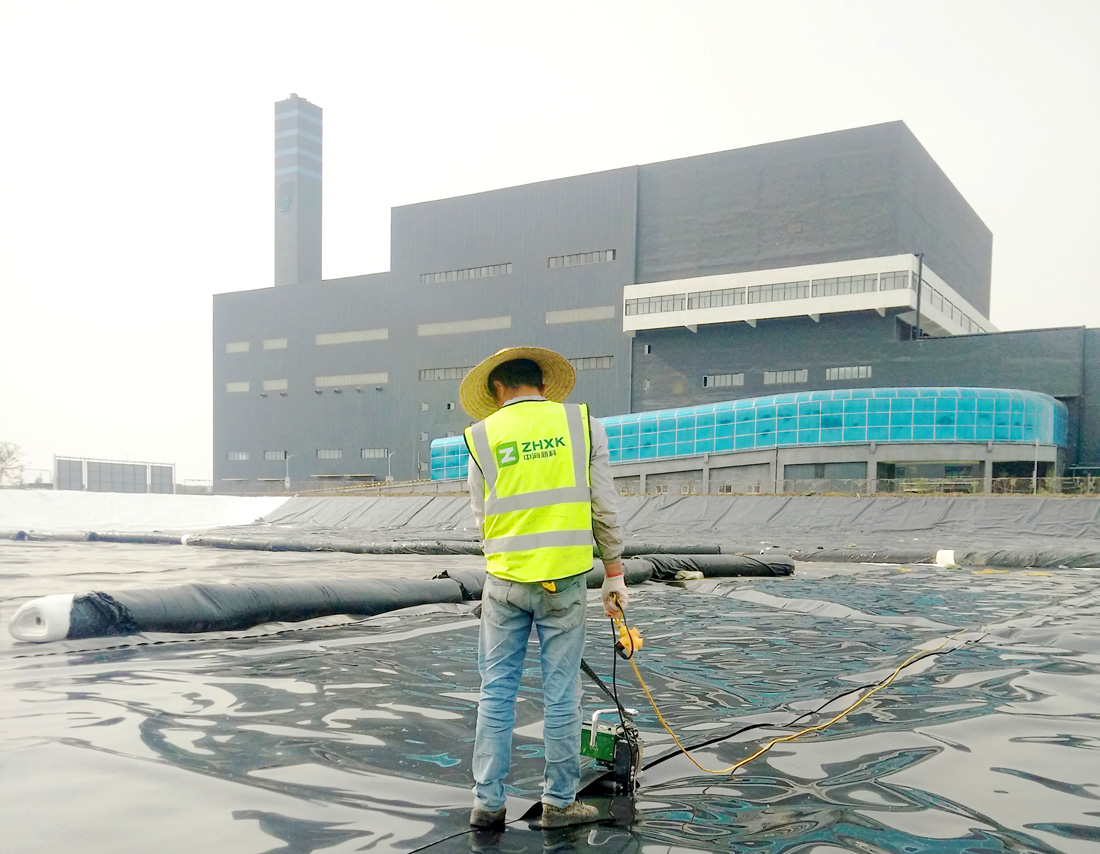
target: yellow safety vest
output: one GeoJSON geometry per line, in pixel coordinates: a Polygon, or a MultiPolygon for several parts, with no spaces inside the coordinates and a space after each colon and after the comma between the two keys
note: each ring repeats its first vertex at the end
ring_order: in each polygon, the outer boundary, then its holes
{"type": "Polygon", "coordinates": [[[526,583],[556,580],[588,571],[593,565],[590,465],[591,441],[587,406],[532,399],[508,405],[463,431],[471,457],[484,475],[484,502],[483,547],[489,573],[505,579],[526,583]]]}

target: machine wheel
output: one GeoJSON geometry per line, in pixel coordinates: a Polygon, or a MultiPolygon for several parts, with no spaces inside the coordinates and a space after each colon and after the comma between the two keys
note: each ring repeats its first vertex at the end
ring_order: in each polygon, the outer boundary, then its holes
{"type": "Polygon", "coordinates": [[[612,778],[618,791],[631,794],[637,786],[636,780],[640,759],[640,752],[636,746],[632,746],[626,739],[620,739],[615,746],[613,761],[612,778]]]}

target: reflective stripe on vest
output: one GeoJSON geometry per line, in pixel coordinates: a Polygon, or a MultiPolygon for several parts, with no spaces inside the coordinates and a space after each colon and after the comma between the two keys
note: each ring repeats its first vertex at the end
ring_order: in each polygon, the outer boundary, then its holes
{"type": "Polygon", "coordinates": [[[530,582],[562,578],[588,570],[592,565],[592,543],[589,464],[591,445],[586,406],[537,400],[513,403],[465,430],[469,452],[484,475],[484,505],[483,546],[489,573],[512,580],[530,582]]]}

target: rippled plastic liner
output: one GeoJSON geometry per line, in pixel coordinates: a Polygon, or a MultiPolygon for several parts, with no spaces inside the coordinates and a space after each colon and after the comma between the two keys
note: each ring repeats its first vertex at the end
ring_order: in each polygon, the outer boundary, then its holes
{"type": "MultiPolygon", "coordinates": [[[[522,818],[538,799],[542,765],[537,661],[532,654],[519,701],[508,827],[502,834],[468,833],[469,769],[477,695],[475,605],[428,606],[359,621],[347,617],[191,636],[163,635],[0,647],[0,823],[4,851],[296,852],[530,850],[837,852],[1093,852],[1100,838],[1097,750],[1100,746],[1100,607],[1096,573],[1084,570],[1045,572],[801,564],[792,578],[707,580],[676,588],[647,585],[633,591],[629,617],[646,635],[638,666],[671,726],[707,768],[732,765],[829,697],[878,681],[919,648],[963,645],[905,669],[896,681],[824,732],[779,745],[734,775],[706,775],[674,753],[627,666],[617,662],[620,697],[638,709],[649,764],[633,803],[592,794],[608,821],[597,826],[542,833],[522,818]],[[755,721],[775,726],[727,739],[722,736],[755,721]]],[[[0,620],[27,598],[97,580],[136,586],[216,578],[290,578],[341,573],[426,578],[445,567],[477,567],[478,558],[245,553],[103,543],[0,543],[0,620]]],[[[607,681],[612,669],[610,630],[592,593],[586,659],[607,681]]],[[[585,710],[605,706],[608,701],[586,682],[585,710]]],[[[817,724],[852,700],[850,695],[807,721],[817,724]]]]}

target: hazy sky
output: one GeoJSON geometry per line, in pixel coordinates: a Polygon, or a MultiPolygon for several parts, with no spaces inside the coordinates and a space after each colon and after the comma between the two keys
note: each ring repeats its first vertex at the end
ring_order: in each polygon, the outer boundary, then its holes
{"type": "Polygon", "coordinates": [[[273,102],[295,92],[324,108],[324,276],[330,278],[389,269],[390,206],[894,120],[903,119],[994,233],[992,321],[1003,330],[1081,324],[1100,328],[1100,284],[1091,260],[1100,232],[1100,1],[947,0],[943,2],[731,0],[468,2],[66,2],[4,0],[0,21],[0,147],[2,326],[0,333],[0,438],[21,444],[29,468],[49,469],[53,454],[177,462],[179,479],[209,479],[211,471],[211,312],[214,293],[270,286],[273,278],[273,102]]]}

